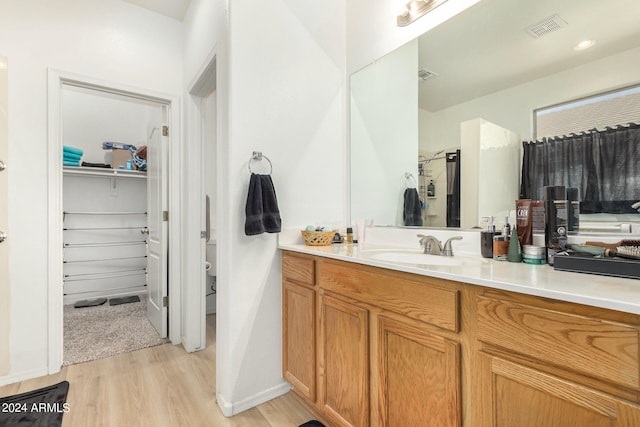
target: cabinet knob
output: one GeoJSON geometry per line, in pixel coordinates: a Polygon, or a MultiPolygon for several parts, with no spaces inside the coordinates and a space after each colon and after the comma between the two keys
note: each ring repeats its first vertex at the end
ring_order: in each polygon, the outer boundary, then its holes
{"type": "Polygon", "coordinates": [[[145,235],[144,234],[148,235],[149,233],[149,232],[148,228],[143,228],[140,230],[141,234],[145,235]]]}

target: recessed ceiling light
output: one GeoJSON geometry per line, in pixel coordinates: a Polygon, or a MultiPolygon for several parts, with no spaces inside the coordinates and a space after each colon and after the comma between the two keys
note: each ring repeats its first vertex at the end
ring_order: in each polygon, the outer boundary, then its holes
{"type": "Polygon", "coordinates": [[[578,51],[587,49],[591,47],[596,43],[595,40],[584,40],[575,45],[573,48],[574,51],[578,51]]]}

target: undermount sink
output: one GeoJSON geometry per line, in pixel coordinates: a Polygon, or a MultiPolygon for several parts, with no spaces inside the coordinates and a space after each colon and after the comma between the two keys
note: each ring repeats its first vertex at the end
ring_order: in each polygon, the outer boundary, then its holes
{"type": "Polygon", "coordinates": [[[378,250],[362,250],[361,255],[368,259],[388,262],[420,265],[443,266],[481,265],[484,260],[472,258],[467,256],[444,256],[425,254],[418,250],[386,249],[378,250]]]}

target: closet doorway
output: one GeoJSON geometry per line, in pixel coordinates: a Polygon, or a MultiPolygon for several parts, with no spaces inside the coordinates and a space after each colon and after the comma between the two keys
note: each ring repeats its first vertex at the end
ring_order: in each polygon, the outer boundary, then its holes
{"type": "MultiPolygon", "coordinates": [[[[63,251],[54,251],[53,257],[59,264],[62,283],[58,281],[61,292],[51,292],[50,307],[55,312],[50,318],[53,339],[49,354],[50,371],[56,372],[61,366],[160,343],[172,332],[174,324],[168,310],[169,264],[168,252],[170,224],[168,215],[170,162],[168,149],[173,117],[172,100],[131,89],[52,72],[49,81],[57,86],[50,109],[57,119],[54,123],[54,138],[50,140],[52,165],[59,164],[60,179],[55,187],[58,205],[51,213],[60,213],[58,238],[63,251]],[[100,318],[104,328],[99,325],[88,326],[88,319],[100,318]],[[122,324],[118,328],[113,325],[118,321],[122,324]]],[[[172,342],[177,334],[171,333],[172,342]]]]}

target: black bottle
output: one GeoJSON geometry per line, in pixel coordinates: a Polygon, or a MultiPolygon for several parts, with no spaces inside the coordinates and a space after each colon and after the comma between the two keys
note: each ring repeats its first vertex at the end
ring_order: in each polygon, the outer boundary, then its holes
{"type": "Polygon", "coordinates": [[[544,186],[544,193],[545,217],[545,239],[547,250],[547,261],[549,265],[553,265],[553,261],[555,254],[566,249],[568,219],[567,194],[565,186],[544,186]]]}
{"type": "Polygon", "coordinates": [[[579,231],[580,201],[579,196],[579,192],[578,188],[570,187],[566,188],[567,202],[568,215],[567,216],[567,228],[568,234],[577,234],[579,231]]]}
{"type": "Polygon", "coordinates": [[[481,232],[481,253],[482,257],[487,258],[493,258],[493,241],[494,236],[502,234],[498,231],[497,232],[493,223],[493,216],[489,216],[489,224],[487,230],[481,232]]]}
{"type": "Polygon", "coordinates": [[[435,196],[435,186],[433,182],[433,180],[431,180],[427,187],[427,195],[428,197],[432,197],[435,196]]]}

